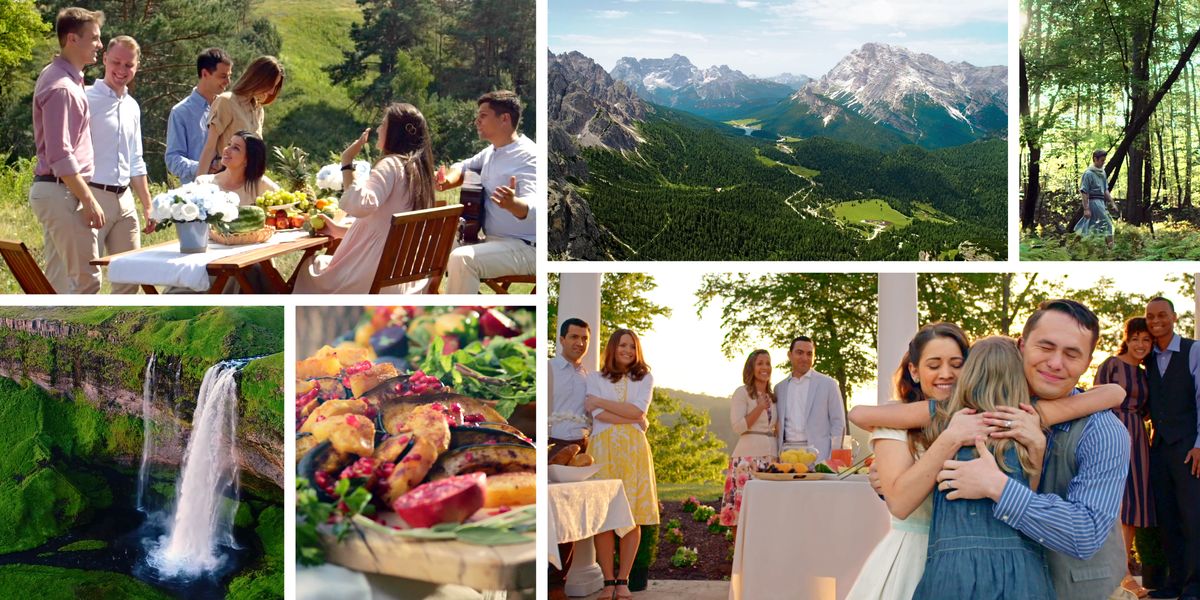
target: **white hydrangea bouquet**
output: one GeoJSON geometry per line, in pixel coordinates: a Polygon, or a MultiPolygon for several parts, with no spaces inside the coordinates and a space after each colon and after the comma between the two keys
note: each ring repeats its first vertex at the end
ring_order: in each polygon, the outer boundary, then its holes
{"type": "Polygon", "coordinates": [[[232,222],[238,218],[239,197],[235,193],[222,191],[217,185],[209,183],[203,184],[192,182],[154,197],[152,201],[150,217],[157,222],[156,231],[177,223],[201,222],[205,223],[232,222]]]}
{"type": "MultiPolygon", "coordinates": [[[[319,188],[337,191],[342,190],[342,178],[341,164],[335,164],[326,165],[319,170],[316,177],[316,181],[319,188]]],[[[364,179],[369,177],[371,166],[367,161],[357,160],[353,162],[356,179],[364,179]]]]}

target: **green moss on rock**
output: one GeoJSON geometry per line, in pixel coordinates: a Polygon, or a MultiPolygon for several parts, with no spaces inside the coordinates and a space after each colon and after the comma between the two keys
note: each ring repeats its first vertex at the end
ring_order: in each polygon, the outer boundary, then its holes
{"type": "Polygon", "coordinates": [[[284,365],[284,353],[280,352],[251,362],[243,369],[240,379],[241,402],[243,422],[248,426],[282,436],[284,425],[284,403],[283,399],[284,365]]]}
{"type": "Polygon", "coordinates": [[[75,551],[83,551],[104,549],[108,546],[107,542],[100,540],[81,540],[62,546],[59,550],[60,552],[75,551]]]}
{"type": "Polygon", "coordinates": [[[284,515],[282,507],[273,505],[264,509],[258,516],[258,525],[255,530],[262,544],[264,555],[259,568],[236,577],[230,584],[227,598],[233,600],[274,600],[283,597],[284,583],[283,579],[284,573],[284,515]]]}
{"type": "Polygon", "coordinates": [[[22,590],[27,594],[36,592],[38,598],[86,598],[90,600],[166,600],[170,597],[147,584],[125,575],[104,571],[92,571],[33,565],[0,565],[0,589],[13,593],[22,590]]]}

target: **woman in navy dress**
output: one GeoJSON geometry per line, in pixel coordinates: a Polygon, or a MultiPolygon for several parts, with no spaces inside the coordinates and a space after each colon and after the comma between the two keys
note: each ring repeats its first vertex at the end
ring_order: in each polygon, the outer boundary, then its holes
{"type": "Polygon", "coordinates": [[[1149,447],[1145,421],[1148,415],[1147,395],[1148,391],[1147,373],[1141,366],[1144,359],[1150,355],[1153,341],[1144,318],[1135,316],[1126,322],[1119,352],[1102,363],[1098,369],[1095,384],[1115,383],[1126,389],[1126,397],[1121,406],[1112,410],[1128,429],[1131,441],[1130,468],[1121,509],[1121,518],[1125,544],[1130,563],[1130,570],[1121,586],[1141,598],[1146,597],[1147,591],[1132,578],[1133,571],[1141,568],[1133,562],[1131,551],[1135,527],[1153,527],[1156,522],[1149,480],[1148,461],[1149,447]]]}

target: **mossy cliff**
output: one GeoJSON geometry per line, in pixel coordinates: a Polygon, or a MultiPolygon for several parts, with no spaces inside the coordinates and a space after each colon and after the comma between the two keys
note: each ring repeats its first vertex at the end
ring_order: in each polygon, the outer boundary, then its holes
{"type": "Polygon", "coordinates": [[[102,479],[86,472],[89,464],[114,464],[136,469],[142,454],[142,386],[149,355],[155,354],[155,392],[151,411],[156,448],[152,461],[174,468],[181,463],[201,380],[209,367],[222,359],[265,356],[249,364],[240,375],[238,429],[241,486],[264,499],[282,500],[283,412],[282,309],[250,307],[76,308],[40,309],[0,308],[0,436],[7,448],[0,456],[0,553],[35,547],[111,502],[102,479]]]}

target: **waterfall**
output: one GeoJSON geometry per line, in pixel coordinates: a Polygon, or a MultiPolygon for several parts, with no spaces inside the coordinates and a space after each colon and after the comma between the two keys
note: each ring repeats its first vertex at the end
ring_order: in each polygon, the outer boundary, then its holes
{"type": "Polygon", "coordinates": [[[245,361],[226,361],[211,367],[205,374],[197,400],[192,426],[176,491],[174,516],[168,520],[168,531],[150,551],[149,563],[165,577],[192,577],[217,570],[225,559],[218,551],[218,545],[234,546],[232,527],[238,502],[225,499],[236,494],[237,482],[236,453],[237,385],[234,377],[245,361]]]}
{"type": "Polygon", "coordinates": [[[152,433],[152,419],[150,414],[154,391],[154,375],[155,355],[153,352],[147,363],[143,392],[143,449],[141,465],[139,471],[139,477],[137,497],[137,509],[144,513],[148,512],[145,496],[146,491],[149,486],[149,466],[151,457],[154,452],[152,433]]]}

